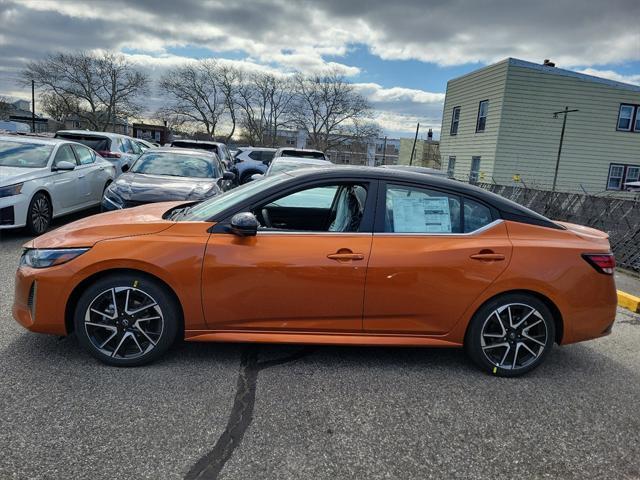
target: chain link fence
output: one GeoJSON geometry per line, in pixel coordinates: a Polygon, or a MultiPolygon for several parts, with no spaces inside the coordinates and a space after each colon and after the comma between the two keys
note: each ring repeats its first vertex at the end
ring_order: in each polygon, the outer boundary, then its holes
{"type": "Polygon", "coordinates": [[[554,220],[564,221],[589,226],[607,232],[610,236],[611,245],[619,266],[640,273],[640,201],[633,200],[573,193],[553,192],[546,190],[481,183],[479,186],[516,202],[554,220]]]}

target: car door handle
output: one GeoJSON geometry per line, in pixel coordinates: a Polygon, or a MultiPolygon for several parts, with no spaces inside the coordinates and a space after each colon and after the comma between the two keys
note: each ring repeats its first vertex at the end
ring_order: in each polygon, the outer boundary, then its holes
{"type": "Polygon", "coordinates": [[[338,253],[328,254],[326,258],[339,261],[364,260],[364,254],[359,253],[345,252],[336,252],[338,253]]]}
{"type": "Polygon", "coordinates": [[[483,253],[479,253],[471,255],[470,258],[475,260],[486,261],[501,261],[505,259],[505,255],[491,252],[484,253],[483,251],[483,253]]]}

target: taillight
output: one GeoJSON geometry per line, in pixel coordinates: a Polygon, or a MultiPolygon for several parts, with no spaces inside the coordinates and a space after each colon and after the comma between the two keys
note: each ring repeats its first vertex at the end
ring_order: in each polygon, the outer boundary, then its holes
{"type": "Polygon", "coordinates": [[[122,155],[118,152],[104,151],[98,151],[98,155],[99,154],[104,158],[120,158],[121,156],[122,155]]]}
{"type": "Polygon", "coordinates": [[[614,273],[615,263],[615,257],[611,252],[606,254],[583,254],[582,257],[592,266],[600,273],[611,275],[614,273]]]}

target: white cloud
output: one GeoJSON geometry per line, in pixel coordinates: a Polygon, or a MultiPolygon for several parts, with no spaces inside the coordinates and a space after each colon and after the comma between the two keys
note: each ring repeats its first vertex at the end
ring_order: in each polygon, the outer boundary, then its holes
{"type": "Polygon", "coordinates": [[[612,70],[601,70],[594,68],[586,68],[578,71],[585,74],[604,78],[624,83],[640,85],[640,74],[626,75],[620,74],[612,70]]]}

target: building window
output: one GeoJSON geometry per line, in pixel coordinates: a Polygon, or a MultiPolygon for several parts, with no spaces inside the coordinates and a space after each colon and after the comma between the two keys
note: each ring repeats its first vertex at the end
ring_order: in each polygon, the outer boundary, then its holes
{"type": "MultiPolygon", "coordinates": [[[[624,131],[631,131],[632,127],[632,122],[636,108],[634,105],[622,104],[620,107],[618,120],[617,125],[617,130],[624,131]]],[[[635,129],[636,131],[640,130],[638,123],[636,118],[636,124],[635,129]]]]}
{"type": "Polygon", "coordinates": [[[456,157],[454,156],[450,156],[448,160],[447,170],[447,174],[448,178],[454,178],[455,173],[455,169],[456,157]]]}
{"type": "Polygon", "coordinates": [[[607,181],[607,190],[625,190],[625,186],[627,183],[640,181],[640,165],[610,164],[609,173],[607,181]]]}
{"type": "Polygon", "coordinates": [[[450,135],[457,135],[460,116],[460,113],[461,107],[458,106],[453,108],[452,118],[450,130],[450,135]]]}
{"type": "Polygon", "coordinates": [[[622,186],[622,180],[624,176],[624,165],[610,165],[609,174],[607,185],[607,190],[621,190],[622,186]]]}
{"type": "Polygon", "coordinates": [[[485,131],[486,121],[487,118],[489,101],[488,100],[484,100],[479,103],[477,122],[476,127],[476,133],[483,132],[485,131]]]}
{"type": "Polygon", "coordinates": [[[474,184],[478,182],[480,170],[481,157],[479,156],[476,156],[472,157],[471,169],[469,175],[469,183],[474,184]]]}

